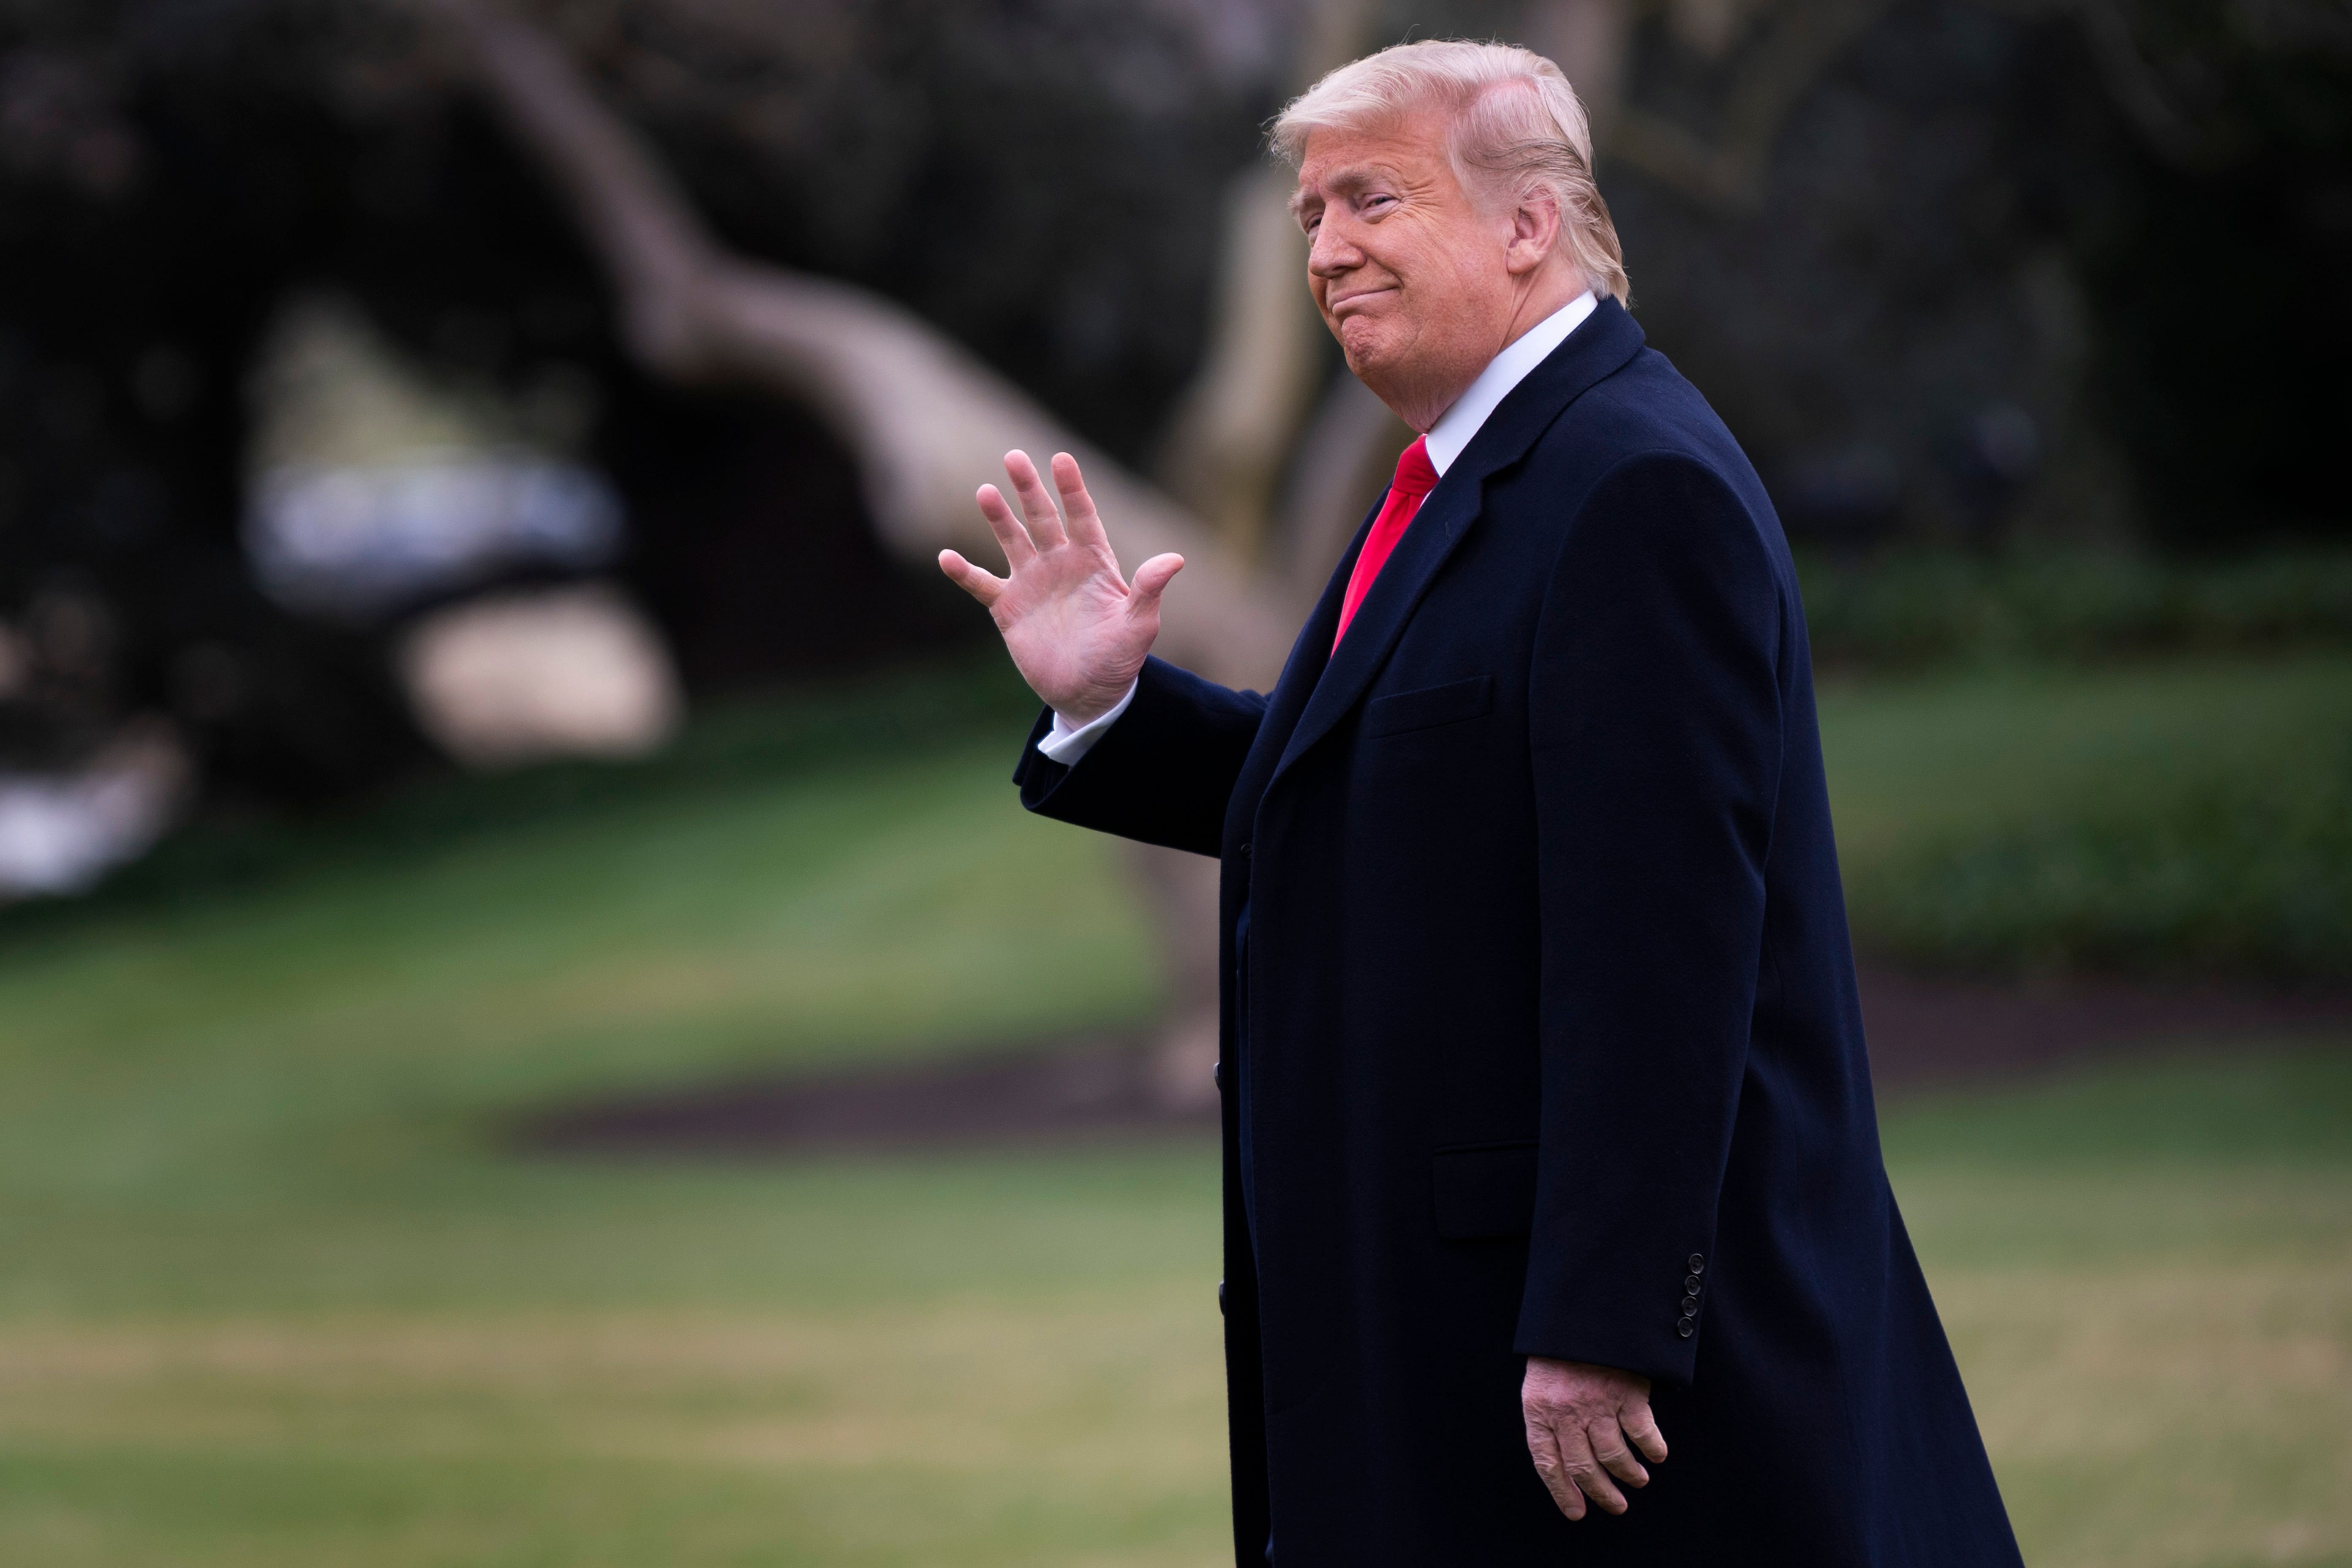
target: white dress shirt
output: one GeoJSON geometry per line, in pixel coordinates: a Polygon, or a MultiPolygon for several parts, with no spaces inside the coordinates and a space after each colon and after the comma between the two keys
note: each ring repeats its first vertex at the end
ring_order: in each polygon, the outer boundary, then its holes
{"type": "MultiPolygon", "coordinates": [[[[1441,479],[1504,398],[1590,316],[1598,303],[1589,290],[1527,331],[1504,348],[1424,435],[1425,452],[1441,479]]],[[[1133,683],[1114,708],[1082,725],[1071,726],[1057,710],[1049,732],[1038,741],[1038,751],[1055,763],[1073,766],[1127,710],[1136,694],[1133,683]]]]}

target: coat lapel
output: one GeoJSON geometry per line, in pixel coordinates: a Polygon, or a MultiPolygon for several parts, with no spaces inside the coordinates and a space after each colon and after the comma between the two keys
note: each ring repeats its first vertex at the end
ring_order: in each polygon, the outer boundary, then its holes
{"type": "MultiPolygon", "coordinates": [[[[1340,721],[1363,696],[1448,557],[1481,515],[1486,479],[1517,461],[1560,412],[1593,384],[1625,365],[1642,347],[1645,336],[1616,300],[1605,298],[1592,314],[1500,403],[1414,516],[1316,681],[1268,781],[1268,784],[1340,721]]],[[[1307,672],[1300,663],[1328,648],[1346,579],[1363,543],[1360,527],[1356,542],[1340,563],[1286,668],[1276,695],[1307,672]]]]}
{"type": "Polygon", "coordinates": [[[1239,777],[1234,801],[1250,803],[1240,816],[1231,819],[1228,831],[1245,829],[1256,800],[1318,685],[1329,658],[1346,585],[1381,502],[1376,501],[1367,513],[1306,622],[1269,696],[1267,711],[1239,777]]]}

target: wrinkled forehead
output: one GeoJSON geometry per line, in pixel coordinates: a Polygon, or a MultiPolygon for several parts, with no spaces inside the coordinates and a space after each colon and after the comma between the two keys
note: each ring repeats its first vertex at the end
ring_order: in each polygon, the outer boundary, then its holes
{"type": "Polygon", "coordinates": [[[1419,183],[1450,171],[1453,116],[1441,108],[1426,105],[1392,112],[1365,123],[1318,126],[1310,131],[1301,151],[1297,186],[1290,200],[1293,212],[1355,193],[1371,184],[1402,180],[1419,183]]]}

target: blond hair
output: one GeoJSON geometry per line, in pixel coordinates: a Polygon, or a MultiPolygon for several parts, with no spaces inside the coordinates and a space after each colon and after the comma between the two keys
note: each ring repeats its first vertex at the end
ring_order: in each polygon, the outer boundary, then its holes
{"type": "Polygon", "coordinates": [[[1560,69],[1553,61],[1521,47],[1462,40],[1429,40],[1398,45],[1336,68],[1284,108],[1272,123],[1269,140],[1275,151],[1295,167],[1301,162],[1309,133],[1318,128],[1365,132],[1422,107],[1444,108],[1451,116],[1450,156],[1465,186],[1500,187],[1515,199],[1548,195],[1559,211],[1563,246],[1591,285],[1625,303],[1630,290],[1620,242],[1593,174],[1588,114],[1560,69]]]}

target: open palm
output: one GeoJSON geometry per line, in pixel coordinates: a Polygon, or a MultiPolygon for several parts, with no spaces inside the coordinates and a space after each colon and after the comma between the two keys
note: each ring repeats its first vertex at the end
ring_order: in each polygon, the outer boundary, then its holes
{"type": "Polygon", "coordinates": [[[1051,466],[1060,505],[1026,454],[1016,450],[1004,458],[1005,471],[1022,505],[1018,515],[994,484],[981,486],[977,499],[984,518],[1007,555],[1010,576],[1000,578],[950,550],[939,556],[943,572],[989,609],[1018,668],[1034,691],[1069,724],[1081,724],[1116,707],[1136,677],[1159,629],[1160,594],[1183,563],[1181,555],[1161,554],[1141,563],[1130,583],[1122,574],[1074,458],[1056,454],[1051,466]]]}

